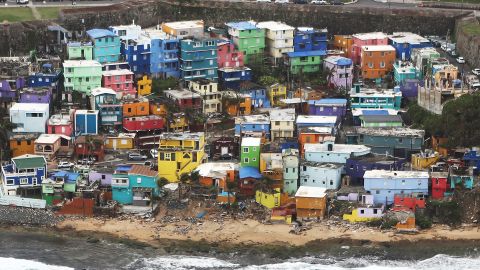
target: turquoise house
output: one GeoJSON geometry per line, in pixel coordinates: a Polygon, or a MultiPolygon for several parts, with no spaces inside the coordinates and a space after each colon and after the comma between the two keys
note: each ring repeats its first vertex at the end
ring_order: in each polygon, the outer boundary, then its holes
{"type": "Polygon", "coordinates": [[[365,88],[360,84],[356,83],[351,89],[349,96],[351,107],[353,109],[392,109],[399,110],[401,105],[402,94],[399,88],[389,89],[365,88]]]}
{"type": "Polygon", "coordinates": [[[474,176],[470,175],[455,174],[451,174],[450,177],[450,181],[451,189],[455,189],[458,186],[462,187],[466,189],[473,189],[474,180],[474,176]]]}
{"type": "Polygon", "coordinates": [[[93,43],[93,59],[101,63],[118,62],[120,59],[120,54],[121,46],[120,37],[115,34],[111,31],[106,29],[92,29],[87,31],[87,34],[93,43]]]}
{"type": "Polygon", "coordinates": [[[122,165],[117,167],[113,175],[112,182],[112,196],[114,200],[122,204],[129,204],[137,206],[150,206],[152,202],[152,198],[159,195],[159,188],[157,184],[158,172],[150,169],[150,167],[142,165],[122,165]]]}
{"type": "Polygon", "coordinates": [[[187,81],[200,78],[208,79],[216,81],[218,77],[217,73],[218,69],[217,54],[217,39],[203,38],[201,39],[185,39],[180,41],[180,69],[182,78],[187,81]]]}
{"type": "Polygon", "coordinates": [[[409,79],[415,79],[416,77],[416,68],[411,64],[412,63],[399,61],[394,64],[393,68],[394,72],[394,80],[396,85],[401,85],[405,81],[409,79]]]}

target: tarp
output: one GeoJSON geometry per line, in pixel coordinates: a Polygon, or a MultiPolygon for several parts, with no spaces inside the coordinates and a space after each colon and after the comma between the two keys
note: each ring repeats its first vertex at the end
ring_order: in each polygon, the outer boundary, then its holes
{"type": "Polygon", "coordinates": [[[241,167],[239,171],[239,177],[242,178],[253,178],[260,179],[262,176],[258,169],[258,168],[248,166],[246,167],[241,167]]]}

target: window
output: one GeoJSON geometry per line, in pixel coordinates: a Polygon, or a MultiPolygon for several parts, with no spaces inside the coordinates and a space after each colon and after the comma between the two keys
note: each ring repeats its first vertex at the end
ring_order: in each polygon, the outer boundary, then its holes
{"type": "Polygon", "coordinates": [[[171,153],[165,153],[164,156],[165,160],[170,160],[171,158],[171,153]]]}
{"type": "Polygon", "coordinates": [[[363,210],[362,208],[360,211],[361,214],[364,214],[365,212],[364,208],[363,210]]]}
{"type": "Polygon", "coordinates": [[[253,147],[253,151],[256,151],[257,150],[256,147],[253,147]]]}
{"type": "Polygon", "coordinates": [[[249,158],[247,157],[245,158],[244,159],[244,163],[249,163],[249,158]]]}
{"type": "Polygon", "coordinates": [[[138,177],[137,180],[137,184],[141,184],[142,180],[141,177],[138,177]]]}
{"type": "Polygon", "coordinates": [[[330,180],[330,186],[333,186],[333,180],[330,180]]]}
{"type": "Polygon", "coordinates": [[[303,166],[303,171],[306,171],[307,169],[307,167],[305,166],[303,166]]]}
{"type": "Polygon", "coordinates": [[[256,158],[252,158],[252,161],[255,162],[256,162],[256,158]]]}
{"type": "Polygon", "coordinates": [[[12,179],[7,179],[6,184],[9,185],[14,185],[14,180],[12,179]]]}
{"type": "Polygon", "coordinates": [[[275,125],[278,126],[280,125],[280,121],[275,121],[275,125]]]}
{"type": "Polygon", "coordinates": [[[373,63],[369,62],[368,65],[369,68],[373,68],[373,63]]]}
{"type": "Polygon", "coordinates": [[[378,209],[373,209],[373,214],[377,214],[378,213],[378,209]]]}
{"type": "Polygon", "coordinates": [[[39,117],[39,118],[43,117],[43,113],[26,113],[26,117],[39,117]]]}
{"type": "Polygon", "coordinates": [[[383,62],[380,62],[380,67],[383,68],[385,67],[385,62],[381,61],[383,62]]]}
{"type": "Polygon", "coordinates": [[[28,178],[20,178],[20,185],[24,185],[28,184],[28,178]]]}
{"type": "Polygon", "coordinates": [[[380,191],[378,190],[376,190],[376,194],[380,194],[380,191]]]}
{"type": "Polygon", "coordinates": [[[288,173],[288,168],[285,168],[285,173],[288,173]]]}
{"type": "Polygon", "coordinates": [[[244,147],[243,149],[243,153],[249,153],[249,148],[248,147],[244,147]]]}

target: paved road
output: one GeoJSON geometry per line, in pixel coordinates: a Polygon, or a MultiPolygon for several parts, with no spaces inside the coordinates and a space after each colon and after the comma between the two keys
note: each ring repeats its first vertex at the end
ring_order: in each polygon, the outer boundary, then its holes
{"type": "MultiPolygon", "coordinates": [[[[59,1],[61,0],[53,1],[48,1],[48,0],[44,3],[41,1],[30,1],[29,5],[27,6],[38,6],[36,7],[45,6],[51,6],[49,7],[56,6],[72,6],[72,2],[71,0],[67,0],[59,1]]],[[[78,0],[77,2],[76,0],[76,6],[105,6],[125,1],[126,0],[112,0],[90,1],[82,1],[78,0]]],[[[0,0],[0,8],[3,7],[9,7],[26,6],[24,5],[20,5],[16,4],[16,0],[8,0],[5,2],[9,5],[5,6],[4,1],[0,0]]]]}

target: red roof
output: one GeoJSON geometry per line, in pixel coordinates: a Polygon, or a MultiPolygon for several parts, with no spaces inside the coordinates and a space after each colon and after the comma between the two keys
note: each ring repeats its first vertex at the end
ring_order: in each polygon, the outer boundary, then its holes
{"type": "Polygon", "coordinates": [[[132,165],[131,170],[130,168],[129,174],[143,175],[144,176],[155,177],[158,175],[158,171],[152,170],[149,166],[139,165],[132,165]]]}

